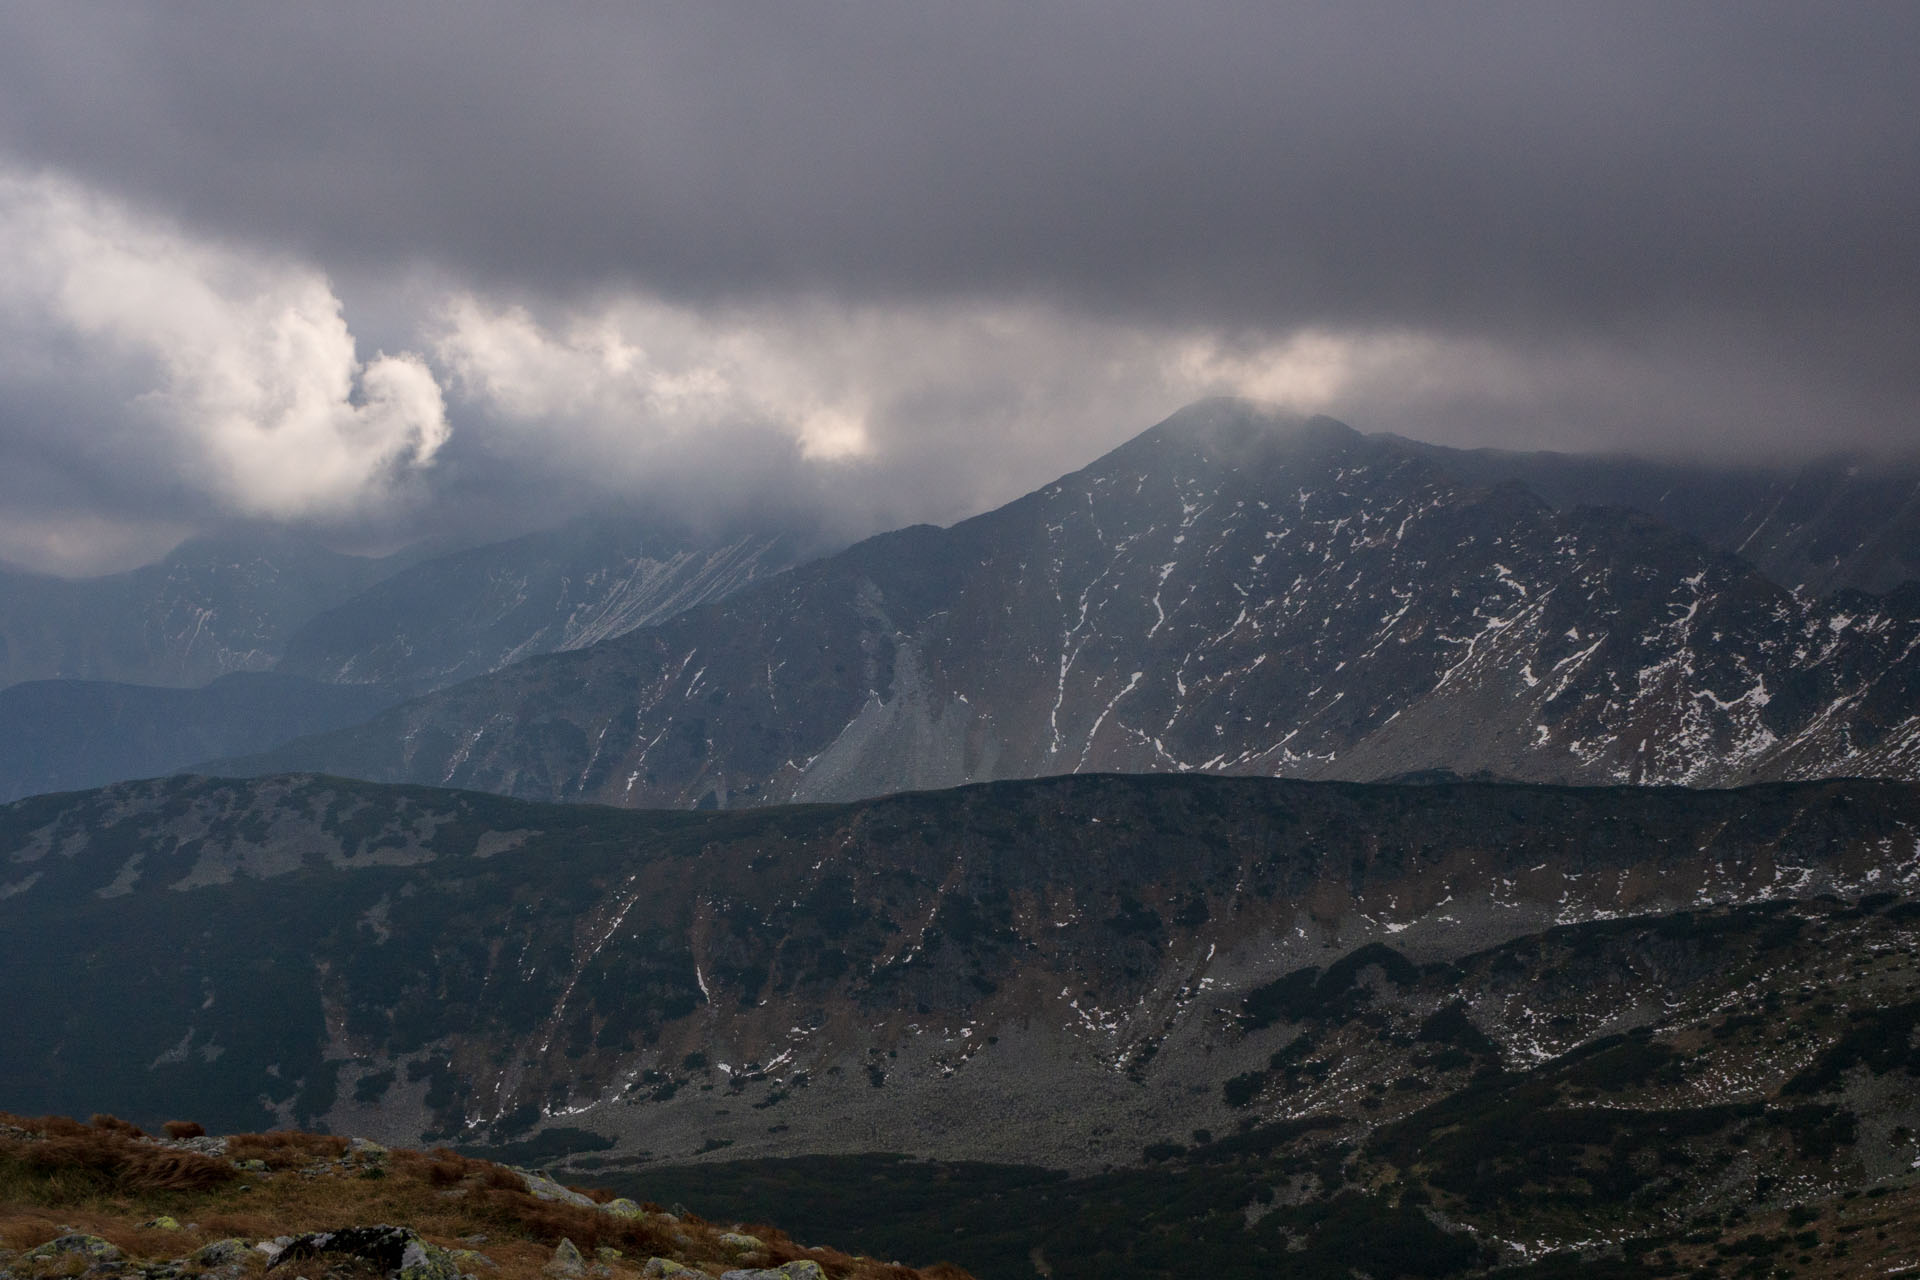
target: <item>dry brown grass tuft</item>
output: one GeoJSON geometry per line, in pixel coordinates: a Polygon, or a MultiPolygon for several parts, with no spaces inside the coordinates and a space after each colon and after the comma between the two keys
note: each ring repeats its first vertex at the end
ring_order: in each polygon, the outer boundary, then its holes
{"type": "Polygon", "coordinates": [[[51,1116],[29,1117],[0,1112],[0,1123],[32,1133],[51,1136],[76,1136],[93,1132],[88,1127],[66,1116],[51,1116]]]}
{"type": "Polygon", "coordinates": [[[643,1221],[622,1220],[582,1207],[539,1200],[516,1185],[513,1189],[489,1185],[475,1192],[472,1198],[480,1217],[502,1230],[520,1230],[538,1240],[556,1242],[569,1237],[585,1252],[608,1245],[629,1252],[639,1251],[657,1253],[671,1248],[672,1243],[666,1232],[643,1221]]]}
{"type": "Polygon", "coordinates": [[[465,1156],[445,1148],[437,1148],[427,1152],[405,1150],[394,1152],[392,1158],[395,1169],[424,1179],[430,1185],[437,1187],[453,1187],[471,1179],[482,1185],[519,1189],[523,1184],[518,1176],[502,1166],[465,1156]]]}
{"type": "Polygon", "coordinates": [[[89,1124],[94,1129],[123,1135],[128,1137],[143,1138],[147,1136],[144,1131],[130,1123],[110,1114],[96,1113],[90,1119],[89,1124]]]}
{"type": "Polygon", "coordinates": [[[257,1159],[276,1170],[301,1167],[323,1161],[336,1160],[345,1154],[349,1146],[348,1140],[339,1136],[277,1130],[265,1133],[232,1135],[227,1141],[227,1153],[231,1160],[257,1159]]]}
{"type": "Polygon", "coordinates": [[[135,1258],[163,1258],[181,1255],[219,1236],[205,1232],[165,1231],[141,1226],[144,1217],[137,1217],[107,1200],[94,1206],[66,1205],[55,1211],[0,1208],[0,1242],[10,1248],[24,1250],[43,1244],[70,1230],[100,1236],[135,1258]]]}
{"type": "Polygon", "coordinates": [[[0,1244],[20,1250],[30,1249],[50,1241],[59,1235],[61,1226],[66,1225],[43,1213],[21,1210],[0,1213],[0,1244]]]}
{"type": "Polygon", "coordinates": [[[192,1139],[205,1136],[206,1131],[200,1123],[191,1121],[171,1120],[164,1122],[162,1127],[168,1138],[176,1140],[192,1139]]]}
{"type": "Polygon", "coordinates": [[[78,1133],[56,1133],[36,1141],[0,1140],[0,1162],[72,1195],[96,1186],[126,1193],[208,1190],[233,1179],[235,1171],[228,1162],[195,1153],[157,1147],[119,1131],[80,1128],[78,1133]]]}

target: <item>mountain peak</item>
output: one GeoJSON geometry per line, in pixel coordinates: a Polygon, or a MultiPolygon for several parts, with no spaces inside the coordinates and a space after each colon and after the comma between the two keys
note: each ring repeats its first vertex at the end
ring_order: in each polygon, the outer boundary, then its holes
{"type": "Polygon", "coordinates": [[[1159,439],[1212,447],[1298,446],[1305,445],[1334,446],[1352,445],[1366,438],[1349,426],[1326,415],[1301,415],[1270,404],[1243,398],[1222,396],[1204,399],[1185,406],[1136,439],[1159,439]]]}
{"type": "Polygon", "coordinates": [[[1340,463],[1360,448],[1378,448],[1378,443],[1334,418],[1321,415],[1302,415],[1269,404],[1236,397],[1212,397],[1188,405],[1073,474],[1080,476],[1108,475],[1131,470],[1143,476],[1179,468],[1183,460],[1192,460],[1210,468],[1256,472],[1293,463],[1340,463]]]}

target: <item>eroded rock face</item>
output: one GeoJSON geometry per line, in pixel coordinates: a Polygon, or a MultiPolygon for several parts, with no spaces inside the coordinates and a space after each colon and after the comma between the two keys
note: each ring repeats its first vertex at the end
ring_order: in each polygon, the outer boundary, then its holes
{"type": "Polygon", "coordinates": [[[563,1238],[555,1248],[552,1258],[543,1269],[545,1274],[560,1280],[576,1280],[586,1274],[586,1263],[578,1248],[571,1240],[563,1238]]]}
{"type": "Polygon", "coordinates": [[[461,1273],[453,1257],[446,1251],[423,1240],[412,1228],[384,1225],[339,1228],[296,1236],[278,1252],[267,1270],[271,1271],[292,1262],[324,1255],[340,1255],[379,1268],[392,1280],[460,1280],[461,1273]]]}

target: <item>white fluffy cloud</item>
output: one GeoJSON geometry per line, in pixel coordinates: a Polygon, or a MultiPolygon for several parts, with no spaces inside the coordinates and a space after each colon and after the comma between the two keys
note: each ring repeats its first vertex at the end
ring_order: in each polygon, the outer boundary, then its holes
{"type": "Polygon", "coordinates": [[[891,514],[903,519],[948,518],[969,512],[1077,465],[1186,402],[1208,394],[1245,394],[1307,412],[1332,408],[1356,383],[1422,347],[1316,334],[1251,345],[1196,331],[1152,330],[1017,302],[837,306],[814,300],[697,308],[630,293],[583,305],[505,303],[466,293],[444,304],[429,342],[457,394],[492,420],[494,446],[589,470],[610,486],[657,474],[750,439],[786,448],[815,471],[852,468],[886,477],[908,508],[891,514]]]}
{"type": "Polygon", "coordinates": [[[648,458],[659,447],[693,447],[704,437],[751,427],[791,441],[805,460],[827,463],[871,454],[869,384],[828,348],[843,344],[849,318],[801,317],[791,311],[705,312],[634,295],[542,320],[523,306],[497,304],[464,293],[446,303],[437,324],[433,349],[468,397],[524,429],[553,429],[586,446],[584,464],[595,467],[648,458]]]}
{"type": "Polygon", "coordinates": [[[0,173],[0,325],[8,344],[0,365],[5,392],[58,397],[63,386],[106,419],[66,422],[65,468],[121,470],[137,458],[161,469],[155,481],[201,497],[217,512],[281,518],[349,513],[378,495],[398,472],[430,463],[449,433],[440,387],[424,360],[410,353],[359,359],[338,298],[323,273],[301,263],[202,241],[57,176],[0,173]]]}

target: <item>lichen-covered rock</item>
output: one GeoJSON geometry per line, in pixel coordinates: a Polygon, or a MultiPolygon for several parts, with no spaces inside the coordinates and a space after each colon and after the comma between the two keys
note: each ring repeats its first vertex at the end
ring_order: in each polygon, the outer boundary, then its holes
{"type": "Polygon", "coordinates": [[[648,1216],[638,1203],[628,1198],[620,1197],[599,1206],[601,1211],[620,1218],[638,1220],[648,1216]]]}
{"type": "Polygon", "coordinates": [[[409,1246],[403,1257],[401,1266],[390,1273],[392,1280],[461,1280],[460,1270],[448,1252],[416,1238],[409,1246]]]}
{"type": "Polygon", "coordinates": [[[762,1269],[740,1269],[723,1272],[719,1280],[826,1280],[824,1269],[816,1262],[810,1259],[801,1259],[788,1262],[776,1268],[762,1269]]]}
{"type": "Polygon", "coordinates": [[[224,1238],[202,1246],[190,1255],[189,1262],[208,1268],[244,1261],[253,1248],[247,1241],[237,1238],[224,1238]]]}
{"type": "Polygon", "coordinates": [[[160,1215],[141,1224],[144,1228],[171,1231],[181,1231],[181,1224],[173,1217],[169,1215],[160,1215]]]}
{"type": "Polygon", "coordinates": [[[83,1258],[89,1266],[126,1261],[122,1250],[100,1237],[73,1231],[25,1252],[20,1260],[28,1262],[46,1262],[75,1257],[83,1258]]]}
{"type": "Polygon", "coordinates": [[[682,1278],[701,1277],[705,1274],[674,1260],[656,1256],[648,1259],[642,1270],[642,1275],[648,1280],[678,1280],[682,1278]]]}
{"type": "Polygon", "coordinates": [[[569,1189],[544,1175],[524,1169],[515,1168],[514,1172],[520,1176],[528,1193],[541,1200],[566,1204],[588,1209],[599,1209],[599,1205],[591,1198],[569,1189]]]}
{"type": "Polygon", "coordinates": [[[736,1256],[765,1252],[766,1244],[756,1237],[748,1234],[736,1232],[727,1232],[719,1235],[718,1242],[723,1249],[736,1256]]]}
{"type": "Polygon", "coordinates": [[[547,1275],[568,1280],[586,1275],[585,1260],[570,1238],[563,1238],[554,1251],[553,1257],[543,1270],[547,1275]]]}

